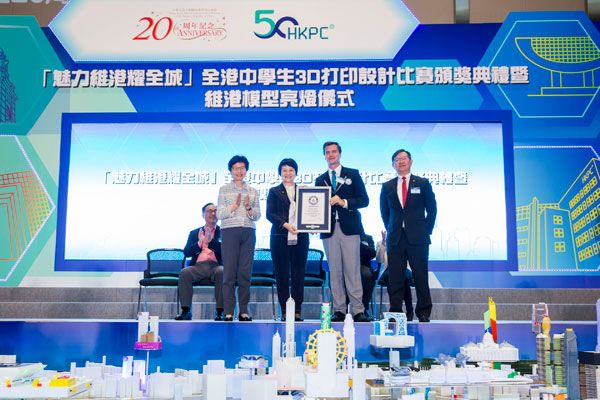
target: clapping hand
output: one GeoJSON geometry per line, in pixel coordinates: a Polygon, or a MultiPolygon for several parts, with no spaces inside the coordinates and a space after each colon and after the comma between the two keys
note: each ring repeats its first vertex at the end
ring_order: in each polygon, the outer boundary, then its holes
{"type": "Polygon", "coordinates": [[[203,244],[205,237],[204,231],[201,228],[198,233],[198,245],[201,249],[203,246],[203,244]]]}
{"type": "Polygon", "coordinates": [[[231,208],[231,212],[235,212],[235,210],[237,210],[241,204],[241,193],[238,193],[237,198],[236,196],[236,201],[232,204],[231,208]]]}

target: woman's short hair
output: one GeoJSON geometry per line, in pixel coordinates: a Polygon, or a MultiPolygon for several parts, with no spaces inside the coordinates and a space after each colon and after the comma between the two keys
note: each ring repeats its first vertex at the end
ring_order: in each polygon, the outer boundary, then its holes
{"type": "Polygon", "coordinates": [[[250,169],[249,168],[249,162],[247,158],[245,156],[241,155],[235,155],[229,160],[228,165],[228,170],[231,172],[233,165],[241,162],[244,163],[246,170],[250,169]]]}
{"type": "Polygon", "coordinates": [[[296,174],[298,173],[298,167],[297,162],[293,159],[290,158],[286,158],[280,161],[278,168],[278,174],[281,175],[282,167],[284,166],[288,166],[293,168],[296,174]]]}

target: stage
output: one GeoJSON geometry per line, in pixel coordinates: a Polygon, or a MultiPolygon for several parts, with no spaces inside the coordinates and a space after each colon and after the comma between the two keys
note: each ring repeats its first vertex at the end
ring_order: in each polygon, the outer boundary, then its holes
{"type": "MultiPolygon", "coordinates": [[[[18,362],[41,362],[47,365],[47,369],[68,370],[72,361],[81,367],[86,360],[100,362],[105,355],[109,365],[121,365],[123,356],[132,355],[137,359],[145,359],[145,352],[133,350],[137,329],[137,320],[86,320],[13,319],[0,321],[0,355],[16,354],[18,362]]],[[[240,322],[187,321],[160,320],[159,333],[163,343],[162,350],[150,352],[150,372],[155,371],[158,365],[163,372],[172,372],[177,368],[201,370],[207,360],[224,359],[228,368],[233,368],[241,356],[250,354],[263,355],[271,359],[271,337],[277,330],[281,336],[285,336],[285,323],[269,321],[240,322]]],[[[482,321],[437,321],[425,324],[414,322],[408,324],[408,334],[415,336],[415,348],[401,351],[401,360],[420,360],[424,358],[434,358],[443,353],[454,356],[462,345],[470,341],[480,342],[483,332],[482,321]]],[[[520,359],[535,359],[535,338],[529,321],[498,321],[499,342],[506,341],[519,349],[520,359]]],[[[356,356],[359,362],[388,362],[388,352],[374,350],[369,344],[369,336],[374,328],[371,323],[357,323],[356,327],[356,356]]],[[[594,350],[596,345],[596,322],[558,321],[552,323],[552,333],[563,333],[566,328],[573,328],[577,336],[579,350],[594,350]]],[[[321,326],[317,320],[295,323],[297,354],[301,355],[309,335],[321,326]]],[[[342,331],[343,323],[332,323],[333,329],[342,331]]]]}

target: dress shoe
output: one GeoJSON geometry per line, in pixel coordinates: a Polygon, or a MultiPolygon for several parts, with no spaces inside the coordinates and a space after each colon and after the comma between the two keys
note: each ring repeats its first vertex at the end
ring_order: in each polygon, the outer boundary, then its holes
{"type": "Polygon", "coordinates": [[[247,322],[252,321],[252,317],[251,317],[247,314],[240,314],[238,317],[238,321],[243,322],[247,322]]]}
{"type": "Polygon", "coordinates": [[[331,316],[330,322],[343,322],[345,319],[345,315],[343,312],[337,311],[331,316]]]}
{"type": "Polygon", "coordinates": [[[302,318],[300,313],[296,313],[294,317],[295,322],[301,322],[305,320],[302,318]]]}
{"type": "Polygon", "coordinates": [[[217,309],[215,315],[214,320],[217,321],[223,321],[224,319],[224,311],[219,309],[217,309]]]}
{"type": "Polygon", "coordinates": [[[188,312],[183,312],[175,317],[175,320],[192,320],[192,315],[191,311],[186,311],[188,312]]]}
{"type": "Polygon", "coordinates": [[[233,320],[233,316],[231,315],[226,315],[223,320],[226,322],[232,322],[233,320]]]}
{"type": "Polygon", "coordinates": [[[367,315],[363,312],[359,313],[357,313],[357,314],[353,316],[354,322],[372,322],[373,320],[372,318],[367,315]]]}
{"type": "Polygon", "coordinates": [[[414,319],[414,314],[406,314],[406,317],[407,321],[413,321],[414,319]]]}
{"type": "Polygon", "coordinates": [[[430,322],[430,318],[425,316],[422,316],[418,318],[419,322],[422,323],[428,323],[430,322]]]}

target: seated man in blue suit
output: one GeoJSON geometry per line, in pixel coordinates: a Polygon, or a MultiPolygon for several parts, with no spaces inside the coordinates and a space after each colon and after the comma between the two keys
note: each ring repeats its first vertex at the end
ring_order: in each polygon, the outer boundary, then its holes
{"type": "Polygon", "coordinates": [[[212,203],[207,203],[202,209],[205,225],[190,232],[184,251],[186,257],[191,257],[190,265],[180,272],[178,287],[182,312],[174,319],[179,320],[192,320],[191,306],[193,294],[193,283],[209,277],[214,286],[216,305],[216,321],[223,320],[223,295],[222,291],[223,281],[223,271],[221,253],[221,233],[220,228],[217,224],[217,207],[212,203]]]}

